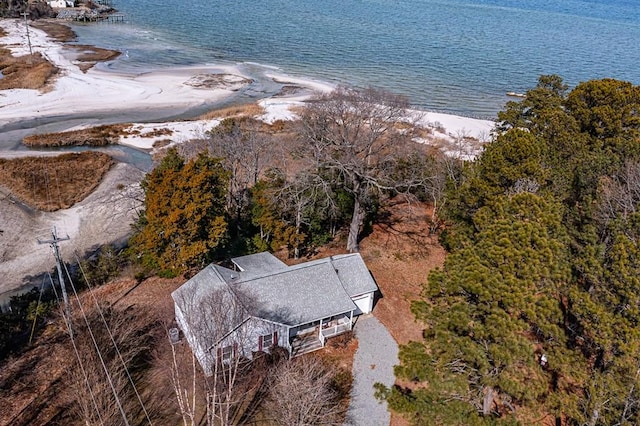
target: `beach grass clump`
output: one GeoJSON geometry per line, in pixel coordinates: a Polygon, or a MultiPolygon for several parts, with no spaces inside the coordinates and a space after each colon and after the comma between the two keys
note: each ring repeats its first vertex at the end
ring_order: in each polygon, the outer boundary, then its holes
{"type": "Polygon", "coordinates": [[[23,139],[23,143],[27,146],[32,147],[51,147],[74,146],[103,146],[118,143],[120,136],[126,135],[125,129],[131,125],[127,124],[115,124],[113,125],[103,125],[84,129],[55,133],[36,134],[28,136],[23,139]]]}
{"type": "Polygon", "coordinates": [[[27,157],[8,160],[0,158],[0,181],[5,189],[14,196],[30,206],[43,211],[53,211],[68,208],[87,197],[100,183],[105,175],[116,162],[109,155],[99,152],[87,151],[80,153],[68,153],[53,157],[27,157]]]}
{"type": "Polygon", "coordinates": [[[254,117],[264,114],[264,109],[256,103],[250,103],[252,104],[237,105],[211,111],[203,114],[196,119],[206,120],[230,118],[241,117],[254,117]]]}
{"type": "Polygon", "coordinates": [[[5,48],[0,48],[0,67],[3,77],[0,81],[0,90],[13,89],[32,89],[36,90],[43,89],[51,82],[53,77],[57,74],[58,68],[45,59],[41,54],[37,52],[31,55],[27,55],[16,57],[11,54],[11,51],[5,48]]]}

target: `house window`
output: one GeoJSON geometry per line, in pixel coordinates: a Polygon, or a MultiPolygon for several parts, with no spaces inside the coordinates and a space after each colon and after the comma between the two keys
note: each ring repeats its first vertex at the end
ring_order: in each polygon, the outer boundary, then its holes
{"type": "Polygon", "coordinates": [[[233,355],[234,351],[234,347],[231,345],[223,347],[219,351],[219,355],[223,361],[227,361],[231,359],[233,355]]]}
{"type": "Polygon", "coordinates": [[[259,350],[261,351],[265,349],[269,349],[272,347],[277,345],[277,332],[259,336],[259,350]]]}

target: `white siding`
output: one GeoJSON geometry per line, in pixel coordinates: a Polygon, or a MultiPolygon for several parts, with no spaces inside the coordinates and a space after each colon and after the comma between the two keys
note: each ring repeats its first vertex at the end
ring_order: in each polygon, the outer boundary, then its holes
{"type": "Polygon", "coordinates": [[[212,370],[214,361],[210,354],[206,350],[206,348],[201,347],[199,339],[196,339],[188,325],[181,310],[176,305],[175,310],[175,315],[176,321],[180,329],[181,329],[191,348],[203,369],[206,375],[210,375],[212,370]]]}
{"type": "Polygon", "coordinates": [[[354,316],[356,315],[367,314],[371,312],[373,307],[373,293],[369,293],[359,296],[353,297],[352,299],[358,309],[354,311],[354,316]]]}
{"type": "MultiPolygon", "coordinates": [[[[278,332],[278,345],[288,349],[288,329],[284,326],[255,318],[251,318],[242,325],[221,342],[220,347],[228,346],[236,344],[240,351],[242,356],[252,360],[252,353],[260,350],[259,345],[260,336],[271,334],[274,332],[278,332]]],[[[268,351],[266,347],[262,349],[268,351]]]]}

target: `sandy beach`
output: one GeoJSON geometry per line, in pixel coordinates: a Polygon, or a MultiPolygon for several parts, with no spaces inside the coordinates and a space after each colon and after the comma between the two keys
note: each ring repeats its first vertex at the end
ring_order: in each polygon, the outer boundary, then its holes
{"type": "MultiPolygon", "coordinates": [[[[229,97],[251,83],[250,78],[242,73],[238,66],[178,67],[135,74],[116,73],[93,68],[84,73],[80,69],[77,62],[64,53],[64,45],[52,40],[42,30],[30,28],[31,44],[34,52],[39,52],[61,70],[51,89],[43,91],[16,89],[0,91],[0,127],[16,122],[74,114],[110,111],[115,115],[119,111],[150,111],[169,108],[177,115],[198,106],[215,103],[229,97]]],[[[296,119],[290,108],[300,106],[313,94],[333,90],[333,85],[274,73],[267,76],[282,85],[293,85],[303,89],[300,93],[287,96],[272,97],[258,101],[265,111],[259,118],[267,122],[296,119]]],[[[454,138],[462,134],[481,140],[485,139],[494,124],[490,121],[431,112],[421,112],[423,125],[438,129],[441,137],[454,138]]],[[[28,54],[28,45],[23,20],[0,20],[0,25],[8,34],[0,39],[0,43],[11,50],[15,56],[28,54]]],[[[186,140],[203,128],[210,129],[218,123],[199,122],[190,124],[162,123],[173,131],[175,140],[186,140]]],[[[122,138],[121,143],[144,149],[150,149],[155,141],[148,138],[130,138],[122,138]]]]}
{"type": "MultiPolygon", "coordinates": [[[[84,74],[76,63],[63,54],[63,45],[49,39],[44,31],[30,28],[31,42],[34,52],[39,52],[61,70],[51,90],[41,91],[18,89],[0,91],[0,124],[6,124],[20,120],[80,112],[126,109],[152,109],[170,107],[179,112],[194,106],[213,102],[227,96],[251,81],[232,67],[175,68],[168,71],[154,71],[134,75],[120,74],[91,69],[84,74]],[[204,85],[198,84],[199,77],[213,74],[225,76],[215,85],[204,85]]],[[[18,20],[1,20],[0,25],[8,34],[0,42],[11,50],[15,56],[28,54],[26,35],[23,22],[18,20]]]]}

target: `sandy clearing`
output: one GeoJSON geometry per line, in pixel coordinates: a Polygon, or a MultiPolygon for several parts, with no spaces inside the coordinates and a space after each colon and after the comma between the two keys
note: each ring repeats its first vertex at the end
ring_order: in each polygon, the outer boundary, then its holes
{"type": "Polygon", "coordinates": [[[10,200],[4,195],[0,194],[0,273],[3,279],[0,283],[0,298],[7,292],[11,292],[25,285],[38,285],[40,278],[34,282],[30,277],[53,269],[55,265],[51,249],[47,244],[39,244],[38,239],[44,240],[51,238],[51,231],[56,228],[60,236],[69,236],[70,240],[59,244],[64,261],[71,261],[75,259],[74,250],[81,255],[86,251],[126,237],[131,231],[130,224],[135,220],[141,194],[139,183],[143,176],[141,171],[129,165],[118,162],[95,191],[84,200],[70,208],[49,213],[32,210],[10,200]]]}

